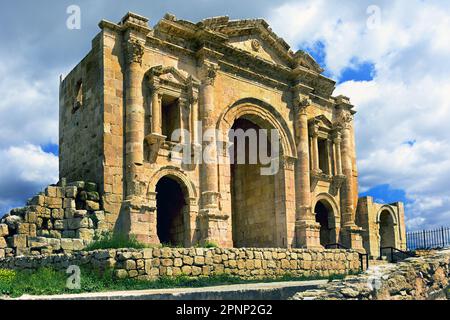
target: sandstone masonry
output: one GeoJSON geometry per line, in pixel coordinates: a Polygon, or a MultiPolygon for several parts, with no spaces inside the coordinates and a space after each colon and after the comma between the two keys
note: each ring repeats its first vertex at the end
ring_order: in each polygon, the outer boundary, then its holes
{"type": "Polygon", "coordinates": [[[340,250],[283,249],[251,249],[191,248],[149,248],[145,249],[98,250],[90,252],[77,252],[61,254],[14,257],[0,259],[0,268],[20,270],[35,270],[41,267],[52,267],[58,270],[66,270],[69,265],[87,266],[99,269],[113,268],[117,278],[135,278],[143,280],[151,280],[163,276],[173,276],[184,275],[192,277],[226,274],[246,278],[275,277],[285,275],[326,277],[331,275],[346,274],[359,271],[360,264],[358,253],[354,251],[340,250]]]}
{"type": "Polygon", "coordinates": [[[61,184],[47,187],[45,191],[30,199],[26,207],[14,209],[0,220],[0,258],[25,255],[38,255],[81,250],[96,236],[100,236],[102,232],[107,231],[108,227],[105,221],[105,213],[101,207],[100,199],[96,183],[80,181],[66,184],[64,179],[61,184]]]}

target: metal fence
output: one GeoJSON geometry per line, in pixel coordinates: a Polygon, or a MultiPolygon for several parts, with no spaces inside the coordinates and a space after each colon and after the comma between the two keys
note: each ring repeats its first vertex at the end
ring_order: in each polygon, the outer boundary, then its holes
{"type": "Polygon", "coordinates": [[[450,247],[450,227],[440,227],[442,228],[431,230],[425,230],[407,233],[407,244],[408,250],[425,249],[430,249],[443,248],[450,247]]]}

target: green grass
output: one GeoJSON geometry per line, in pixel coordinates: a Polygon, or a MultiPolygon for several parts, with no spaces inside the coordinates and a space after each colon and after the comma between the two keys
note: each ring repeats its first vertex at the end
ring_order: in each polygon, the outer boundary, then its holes
{"type": "Polygon", "coordinates": [[[124,234],[120,233],[105,232],[99,237],[94,239],[94,241],[84,248],[85,251],[89,251],[103,249],[113,249],[130,248],[141,249],[146,247],[145,245],[136,240],[136,238],[132,236],[128,236],[124,234]]]}
{"type": "Polygon", "coordinates": [[[114,277],[112,270],[101,271],[90,269],[81,269],[81,289],[77,290],[71,290],[65,287],[68,276],[65,272],[55,270],[48,268],[43,268],[33,272],[27,271],[18,271],[0,270],[0,296],[4,295],[12,297],[18,297],[24,294],[37,295],[47,295],[90,292],[136,290],[174,288],[205,287],[209,286],[265,282],[288,281],[300,281],[324,279],[336,279],[338,276],[324,277],[313,277],[286,275],[280,277],[245,280],[238,277],[225,274],[206,277],[200,277],[194,278],[186,276],[168,277],[162,277],[158,280],[148,281],[133,279],[118,279],[114,277]]]}

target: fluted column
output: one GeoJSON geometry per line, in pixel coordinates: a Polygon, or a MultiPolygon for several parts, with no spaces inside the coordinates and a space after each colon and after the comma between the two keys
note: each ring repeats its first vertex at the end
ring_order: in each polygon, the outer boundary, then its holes
{"type": "Polygon", "coordinates": [[[315,218],[312,212],[311,203],[310,159],[309,144],[309,134],[307,113],[307,109],[311,104],[311,100],[306,98],[300,98],[296,105],[294,125],[296,132],[297,158],[296,167],[296,228],[296,243],[297,247],[305,247],[309,248],[320,247],[320,233],[319,235],[320,226],[315,222],[315,218]]]}

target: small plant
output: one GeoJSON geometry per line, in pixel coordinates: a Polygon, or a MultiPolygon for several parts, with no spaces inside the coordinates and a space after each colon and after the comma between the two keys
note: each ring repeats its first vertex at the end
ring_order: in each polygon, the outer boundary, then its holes
{"type": "Polygon", "coordinates": [[[195,247],[200,248],[218,248],[218,245],[214,242],[206,240],[207,241],[204,241],[196,245],[195,247]]]}
{"type": "Polygon", "coordinates": [[[11,287],[14,280],[16,276],[16,272],[12,270],[2,269],[0,269],[0,295],[8,295],[11,291],[11,287]]]}
{"type": "Polygon", "coordinates": [[[84,250],[89,251],[103,249],[115,249],[128,248],[141,249],[147,247],[141,243],[132,235],[129,236],[122,233],[115,233],[108,231],[103,233],[99,236],[95,238],[93,242],[86,246],[84,250]]]}

